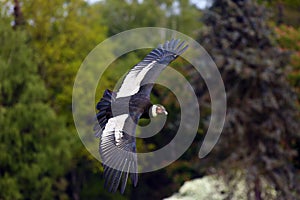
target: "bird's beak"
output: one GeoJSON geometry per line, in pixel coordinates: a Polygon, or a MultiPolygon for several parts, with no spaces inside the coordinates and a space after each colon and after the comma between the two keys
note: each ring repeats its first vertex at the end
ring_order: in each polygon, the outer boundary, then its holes
{"type": "Polygon", "coordinates": [[[163,114],[168,115],[168,112],[166,111],[163,112],[165,113],[163,114]]]}

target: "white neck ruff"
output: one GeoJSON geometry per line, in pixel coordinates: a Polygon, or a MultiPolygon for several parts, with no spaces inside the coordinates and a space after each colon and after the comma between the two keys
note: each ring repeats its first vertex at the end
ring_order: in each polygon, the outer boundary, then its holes
{"type": "Polygon", "coordinates": [[[154,105],[151,107],[151,110],[150,114],[151,112],[151,117],[156,117],[157,115],[157,110],[156,112],[157,107],[158,106],[154,105]]]}

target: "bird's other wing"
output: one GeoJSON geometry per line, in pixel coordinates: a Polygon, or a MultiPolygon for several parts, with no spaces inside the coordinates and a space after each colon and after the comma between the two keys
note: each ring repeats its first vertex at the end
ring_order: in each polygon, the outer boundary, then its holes
{"type": "Polygon", "coordinates": [[[139,92],[142,92],[148,95],[150,95],[151,90],[155,81],[163,69],[171,62],[184,52],[188,47],[184,42],[180,42],[180,40],[176,40],[172,39],[171,41],[166,41],[163,45],[159,45],[156,49],[152,50],[143,60],[132,68],[125,77],[117,93],[117,98],[131,96],[139,92]],[[149,85],[143,88],[141,87],[146,85],[149,85]]]}
{"type": "Polygon", "coordinates": [[[129,173],[134,186],[136,186],[138,181],[137,161],[136,150],[136,144],[135,135],[136,123],[139,117],[139,116],[134,117],[137,119],[132,120],[131,116],[127,114],[122,114],[109,119],[101,136],[99,150],[102,161],[104,168],[104,176],[105,182],[104,186],[111,192],[115,192],[118,188],[120,184],[121,188],[121,193],[124,193],[129,173]]]}

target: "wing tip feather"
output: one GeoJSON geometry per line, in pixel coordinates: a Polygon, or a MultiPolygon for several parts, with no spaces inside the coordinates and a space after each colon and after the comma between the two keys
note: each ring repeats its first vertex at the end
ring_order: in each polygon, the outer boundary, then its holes
{"type": "Polygon", "coordinates": [[[158,49],[160,49],[168,51],[177,55],[180,55],[186,51],[189,46],[186,41],[182,41],[180,44],[180,39],[177,39],[173,38],[169,41],[168,39],[165,43],[161,44],[158,45],[158,49]]]}

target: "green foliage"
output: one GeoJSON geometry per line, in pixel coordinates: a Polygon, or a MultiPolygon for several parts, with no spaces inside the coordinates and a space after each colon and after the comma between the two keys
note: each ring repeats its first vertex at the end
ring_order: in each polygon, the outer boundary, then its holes
{"type": "Polygon", "coordinates": [[[44,84],[37,72],[37,66],[34,62],[31,50],[27,47],[25,34],[19,31],[13,30],[8,19],[2,18],[0,22],[0,38],[2,46],[0,50],[0,124],[1,128],[0,139],[0,199],[50,199],[63,197],[66,187],[58,187],[58,182],[63,181],[63,175],[68,168],[71,155],[70,149],[71,143],[70,136],[64,127],[63,123],[45,101],[47,94],[44,84]]]}
{"type": "Polygon", "coordinates": [[[163,0],[155,1],[149,0],[139,1],[135,0],[131,1],[121,0],[108,0],[101,3],[104,16],[105,16],[105,23],[109,29],[109,35],[113,35],[126,30],[134,28],[145,27],[162,27],[169,28],[180,31],[188,35],[192,36],[196,36],[201,25],[199,22],[199,20],[201,13],[196,7],[190,4],[188,0],[163,0]]]}
{"type": "Polygon", "coordinates": [[[35,57],[38,63],[40,73],[42,77],[46,82],[47,88],[50,88],[49,98],[51,105],[60,113],[67,116],[70,124],[72,122],[71,111],[71,101],[72,89],[75,76],[83,60],[94,47],[105,38],[106,27],[102,25],[101,18],[96,10],[83,0],[71,1],[57,0],[49,2],[40,0],[24,0],[22,8],[24,17],[28,23],[25,28],[30,37],[29,43],[33,46],[35,57]]]}
{"type": "MultiPolygon", "coordinates": [[[[69,1],[61,0],[48,1],[36,0],[20,0],[22,13],[26,23],[22,28],[29,35],[28,44],[33,50],[35,63],[36,61],[38,65],[38,72],[45,82],[48,91],[45,97],[55,111],[65,122],[64,126],[67,126],[68,130],[67,136],[74,138],[74,146],[68,150],[72,157],[72,164],[65,175],[68,180],[67,185],[70,197],[80,196],[85,176],[75,173],[75,167],[80,166],[80,169],[86,172],[86,175],[91,174],[99,176],[100,172],[95,173],[94,170],[99,168],[100,163],[94,159],[85,149],[78,137],[76,130],[73,124],[72,109],[72,92],[75,76],[84,59],[93,48],[105,38],[106,32],[106,28],[102,22],[102,15],[93,7],[83,0],[73,0],[69,1]],[[71,180],[68,178],[72,176],[71,180]],[[78,181],[72,181],[73,179],[78,181]]],[[[83,96],[86,91],[82,91],[83,96]]]]}
{"type": "Polygon", "coordinates": [[[290,26],[284,25],[282,25],[278,27],[275,27],[275,30],[278,36],[278,42],[280,46],[282,51],[292,52],[291,58],[291,62],[290,63],[292,66],[292,71],[289,75],[289,78],[292,84],[296,89],[298,93],[298,98],[300,101],[300,28],[295,28],[290,26]]]}
{"type": "Polygon", "coordinates": [[[272,15],[271,13],[272,20],[273,20],[279,24],[283,24],[290,25],[296,27],[300,26],[300,18],[299,14],[300,4],[300,0],[267,0],[269,1],[261,0],[257,0],[258,2],[267,6],[271,8],[272,10],[272,15]]]}

